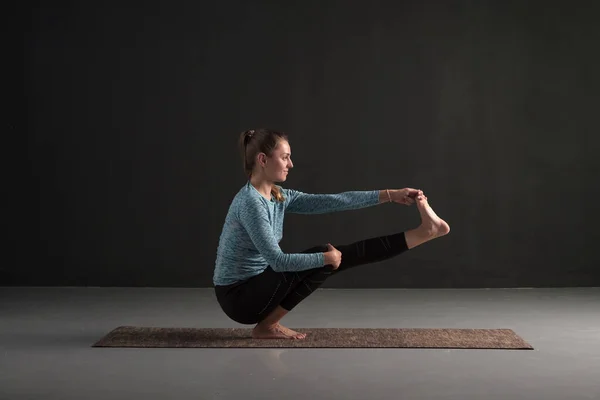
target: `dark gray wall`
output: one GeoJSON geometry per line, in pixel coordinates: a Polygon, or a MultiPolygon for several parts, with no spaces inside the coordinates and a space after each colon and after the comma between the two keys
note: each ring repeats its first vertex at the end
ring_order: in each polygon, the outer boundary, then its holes
{"type": "MultiPolygon", "coordinates": [[[[239,131],[253,127],[269,127],[289,132],[296,166],[285,186],[312,193],[414,186],[425,191],[434,209],[452,226],[451,234],[390,261],[358,268],[327,282],[326,287],[495,287],[596,286],[600,284],[598,241],[598,101],[600,93],[597,7],[524,3],[510,6],[492,0],[449,2],[319,2],[290,5],[280,2],[151,2],[135,7],[106,6],[93,1],[61,6],[49,1],[32,10],[25,31],[25,92],[27,103],[29,209],[19,222],[26,235],[18,262],[2,268],[5,285],[172,286],[211,287],[216,246],[231,198],[245,182],[236,147],[239,131]]],[[[342,243],[413,228],[420,222],[416,208],[389,204],[361,210],[320,216],[287,216],[282,249],[291,253],[322,242],[342,243]]]]}

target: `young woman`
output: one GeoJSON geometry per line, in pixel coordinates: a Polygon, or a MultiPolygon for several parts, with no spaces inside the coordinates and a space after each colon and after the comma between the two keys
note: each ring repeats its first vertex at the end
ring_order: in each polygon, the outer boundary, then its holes
{"type": "Polygon", "coordinates": [[[422,191],[410,188],[366,191],[351,191],[338,194],[308,194],[274,185],[286,181],[289,171],[293,166],[288,138],[284,133],[263,129],[244,131],[240,138],[240,148],[248,181],[235,196],[229,208],[219,242],[213,281],[218,302],[228,317],[241,324],[256,324],[253,330],[253,338],[278,338],[303,339],[306,335],[282,326],[278,321],[322,284],[329,277],[350,268],[388,259],[449,232],[449,225],[435,214],[422,191]],[[416,204],[421,217],[421,224],[417,228],[391,235],[372,238],[341,246],[319,245],[299,253],[284,253],[278,245],[282,237],[284,213],[316,214],[364,208],[385,202],[394,202],[406,205],[416,204]]]}

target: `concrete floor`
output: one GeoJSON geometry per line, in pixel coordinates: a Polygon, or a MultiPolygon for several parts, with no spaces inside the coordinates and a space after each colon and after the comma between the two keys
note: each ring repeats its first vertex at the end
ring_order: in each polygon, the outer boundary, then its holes
{"type": "Polygon", "coordinates": [[[0,287],[0,399],[145,399],[393,399],[520,399],[551,400],[600,399],[600,288],[457,290],[318,290],[282,321],[290,327],[387,327],[511,328],[533,346],[536,350],[358,349],[176,349],[92,348],[91,344],[119,325],[178,327],[239,327],[221,312],[211,289],[101,288],[18,288],[0,287]]]}

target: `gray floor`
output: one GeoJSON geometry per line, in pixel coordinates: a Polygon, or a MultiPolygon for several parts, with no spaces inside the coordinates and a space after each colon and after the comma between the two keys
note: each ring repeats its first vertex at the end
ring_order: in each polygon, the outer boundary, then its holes
{"type": "Polygon", "coordinates": [[[222,314],[210,289],[104,288],[0,288],[0,399],[12,399],[304,399],[318,398],[331,399],[600,399],[600,288],[545,289],[447,290],[318,290],[283,321],[290,327],[395,327],[510,328],[534,346],[535,350],[357,349],[114,349],[89,347],[116,326],[129,325],[176,327],[238,327],[222,314]]]}

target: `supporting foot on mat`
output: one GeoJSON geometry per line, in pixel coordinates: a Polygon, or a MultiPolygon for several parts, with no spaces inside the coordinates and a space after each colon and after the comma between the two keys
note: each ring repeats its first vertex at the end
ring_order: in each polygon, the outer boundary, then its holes
{"type": "Polygon", "coordinates": [[[306,334],[300,333],[290,329],[278,323],[271,325],[266,326],[259,323],[255,327],[252,332],[252,337],[256,339],[304,339],[306,336],[306,334]]]}

